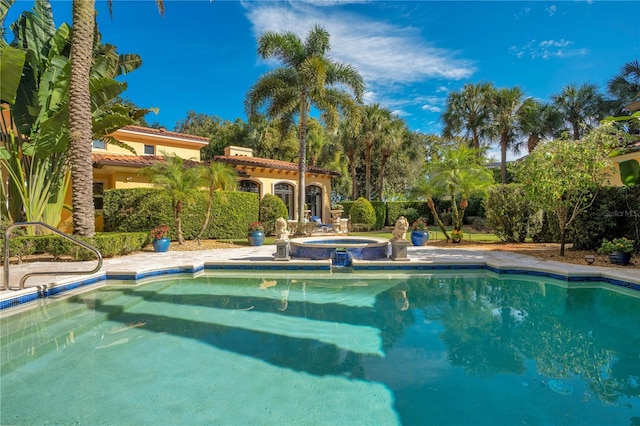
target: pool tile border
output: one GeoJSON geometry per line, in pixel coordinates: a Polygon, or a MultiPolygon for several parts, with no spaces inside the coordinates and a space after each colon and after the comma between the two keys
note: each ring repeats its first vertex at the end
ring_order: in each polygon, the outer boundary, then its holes
{"type": "MultiPolygon", "coordinates": [[[[0,300],[0,311],[40,299],[56,295],[80,288],[101,283],[105,284],[109,281],[133,282],[154,277],[182,274],[195,274],[205,271],[332,271],[331,260],[309,261],[296,261],[287,262],[263,261],[222,261],[139,271],[107,271],[77,280],[37,286],[2,295],[11,297],[0,300]]],[[[526,275],[550,278],[567,282],[601,282],[640,291],[640,283],[611,276],[606,273],[555,272],[548,268],[500,266],[488,262],[453,262],[447,263],[412,261],[371,261],[354,259],[352,267],[353,271],[437,271],[448,270],[455,271],[484,270],[503,275],[526,275]]]]}

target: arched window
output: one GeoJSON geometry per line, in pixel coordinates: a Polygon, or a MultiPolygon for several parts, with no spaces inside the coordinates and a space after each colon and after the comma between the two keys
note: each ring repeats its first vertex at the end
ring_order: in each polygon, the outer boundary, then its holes
{"type": "Polygon", "coordinates": [[[260,187],[258,183],[250,180],[241,180],[239,183],[239,190],[245,192],[250,192],[258,194],[260,197],[260,187]]]}
{"type": "Polygon", "coordinates": [[[275,195],[281,198],[288,210],[289,219],[293,219],[294,205],[294,193],[293,186],[289,184],[284,183],[280,183],[275,185],[274,190],[274,195],[275,195]]]}
{"type": "Polygon", "coordinates": [[[306,203],[309,207],[311,216],[316,216],[322,218],[322,188],[316,185],[310,185],[306,187],[305,205],[306,203]]]}

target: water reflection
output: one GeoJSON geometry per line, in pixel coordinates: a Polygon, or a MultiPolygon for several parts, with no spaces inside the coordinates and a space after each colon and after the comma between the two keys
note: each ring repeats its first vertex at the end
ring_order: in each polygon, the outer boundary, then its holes
{"type": "Polygon", "coordinates": [[[608,403],[617,401],[621,396],[640,397],[640,299],[601,289],[569,289],[556,285],[521,280],[475,277],[449,280],[432,278],[410,281],[411,309],[420,309],[425,319],[441,322],[443,329],[439,337],[446,344],[449,360],[452,365],[461,366],[471,375],[490,376],[502,373],[521,374],[526,368],[527,360],[534,360],[539,373],[558,381],[564,378],[580,377],[594,396],[608,403]]]}

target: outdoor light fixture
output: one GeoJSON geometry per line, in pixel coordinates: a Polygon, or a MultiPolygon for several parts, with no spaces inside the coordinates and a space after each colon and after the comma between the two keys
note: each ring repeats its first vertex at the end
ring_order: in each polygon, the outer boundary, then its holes
{"type": "Polygon", "coordinates": [[[595,259],[595,256],[593,255],[585,255],[585,261],[589,264],[590,264],[594,263],[595,259]]]}

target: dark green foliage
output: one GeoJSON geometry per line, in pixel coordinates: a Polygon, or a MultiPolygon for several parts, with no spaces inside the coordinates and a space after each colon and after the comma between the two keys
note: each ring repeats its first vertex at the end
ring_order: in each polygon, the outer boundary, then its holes
{"type": "MultiPolygon", "coordinates": [[[[56,259],[63,257],[70,257],[75,260],[89,260],[96,259],[96,255],[90,250],[84,248],[73,241],[54,234],[49,235],[27,236],[12,237],[9,242],[10,250],[10,256],[17,256],[20,260],[24,255],[37,254],[51,254],[56,259]]],[[[93,239],[80,237],[76,238],[98,249],[104,258],[127,254],[140,250],[149,243],[149,234],[145,232],[135,232],[131,233],[97,233],[93,239]]]]}
{"type": "Polygon", "coordinates": [[[534,213],[533,205],[529,201],[521,185],[517,184],[508,184],[506,185],[496,185],[489,190],[485,205],[487,220],[487,225],[503,242],[524,242],[529,232],[530,219],[534,213]]]}
{"type": "Polygon", "coordinates": [[[556,243],[560,242],[560,230],[557,217],[554,213],[550,214],[542,211],[537,213],[531,222],[529,233],[534,243],[556,243]]]}
{"type": "Polygon", "coordinates": [[[379,230],[384,228],[386,220],[386,203],[382,201],[372,201],[371,204],[374,209],[376,217],[376,221],[373,229],[379,230]]]}
{"type": "Polygon", "coordinates": [[[275,222],[279,217],[288,218],[288,209],[280,197],[270,194],[265,194],[260,202],[259,215],[260,221],[264,223],[266,235],[270,235],[274,233],[275,227],[275,222]]]}
{"type": "Polygon", "coordinates": [[[465,218],[472,217],[486,217],[487,214],[485,210],[484,196],[480,194],[475,194],[468,197],[468,205],[465,211],[465,218]]]}
{"type": "Polygon", "coordinates": [[[577,218],[570,230],[570,238],[574,243],[574,248],[580,250],[596,250],[600,245],[603,239],[611,239],[623,237],[636,241],[636,249],[638,249],[638,243],[640,239],[640,187],[607,187],[600,191],[592,206],[577,218]]]}
{"type": "Polygon", "coordinates": [[[375,226],[377,220],[375,211],[370,201],[363,197],[359,197],[352,205],[350,211],[351,224],[355,229],[368,231],[375,226]]]}
{"type": "MultiPolygon", "coordinates": [[[[175,228],[171,201],[165,193],[159,189],[143,188],[136,188],[132,189],[112,189],[104,192],[104,232],[148,232],[154,227],[162,224],[169,225],[171,229],[170,237],[175,238],[175,228]]],[[[184,223],[189,221],[183,218],[184,223]]]]}
{"type": "Polygon", "coordinates": [[[23,257],[34,253],[36,247],[32,237],[17,236],[19,237],[11,237],[9,240],[9,255],[12,257],[18,257],[18,261],[21,262],[23,257]]]}
{"type": "MultiPolygon", "coordinates": [[[[162,190],[147,188],[137,188],[133,189],[116,189],[105,191],[104,200],[105,231],[134,232],[148,232],[157,225],[168,225],[170,229],[169,237],[175,240],[177,231],[169,197],[162,190]]],[[[235,191],[229,192],[216,191],[214,195],[211,220],[203,235],[204,239],[214,238],[223,239],[243,238],[250,223],[258,220],[259,204],[258,196],[253,193],[235,191]]],[[[205,198],[206,194],[202,192],[193,203],[186,205],[182,214],[183,235],[186,240],[195,238],[202,226],[206,213],[207,203],[205,198]]]]}
{"type": "MultiPolygon", "coordinates": [[[[433,215],[428,207],[426,202],[420,201],[396,201],[392,202],[387,202],[387,226],[394,226],[397,219],[401,216],[405,216],[411,225],[414,222],[405,215],[408,209],[416,210],[417,216],[423,218],[427,223],[427,225],[433,225],[434,223],[433,215]]],[[[438,201],[434,199],[434,203],[436,204],[436,209],[440,211],[445,206],[438,201]]]]}
{"type": "MultiPolygon", "coordinates": [[[[212,219],[203,238],[226,239],[230,239],[245,238],[249,224],[258,220],[259,216],[259,199],[258,194],[236,191],[224,193],[223,197],[218,191],[215,195],[214,202],[212,209],[212,219]]],[[[200,215],[200,222],[204,216],[200,215]]]]}
{"type": "Polygon", "coordinates": [[[401,211],[400,216],[404,216],[407,220],[409,224],[413,224],[420,216],[416,208],[410,207],[407,208],[401,211]]]}
{"type": "Polygon", "coordinates": [[[341,201],[340,203],[343,207],[343,212],[341,215],[342,218],[346,218],[350,216],[350,214],[351,206],[352,206],[354,202],[352,201],[341,201]]]}

